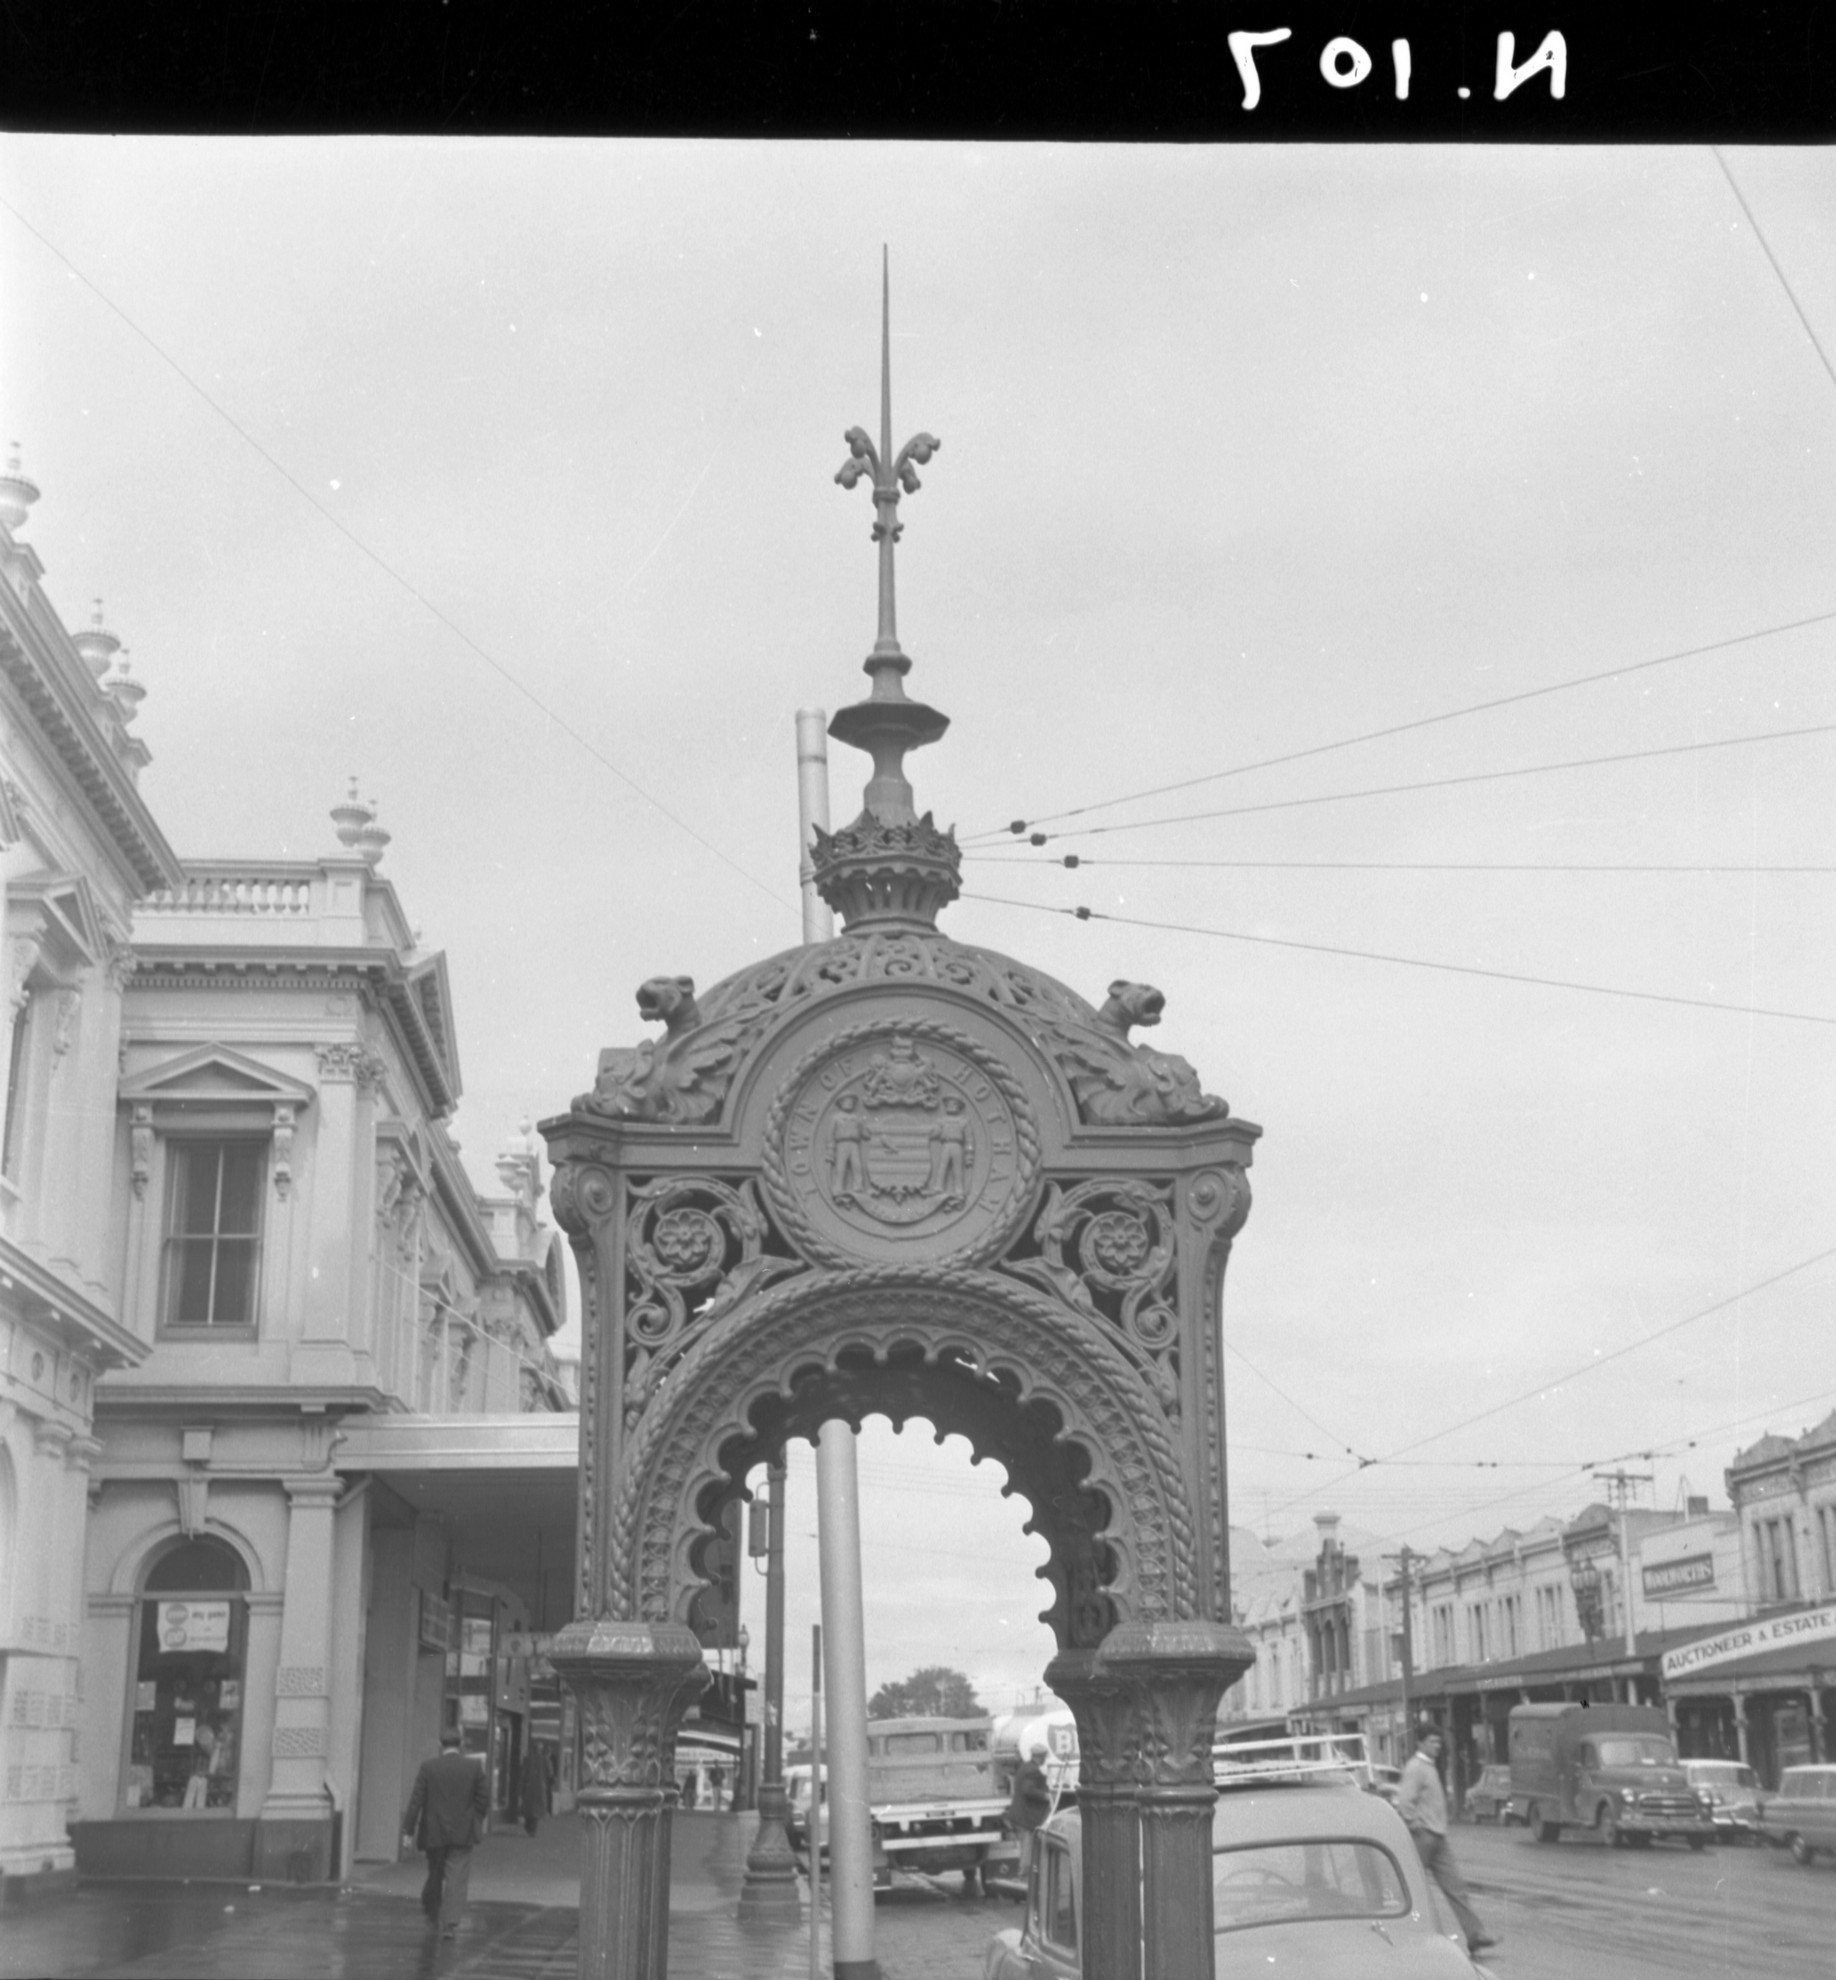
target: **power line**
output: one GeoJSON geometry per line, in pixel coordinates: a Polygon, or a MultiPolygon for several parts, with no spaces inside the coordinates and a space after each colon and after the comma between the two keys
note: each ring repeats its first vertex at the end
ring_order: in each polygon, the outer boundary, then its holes
{"type": "Polygon", "coordinates": [[[329,524],[566,736],[688,837],[782,907],[791,903],[703,836],[624,771],[457,624],[452,618],[330,510],[223,407],[148,333],[57,246],[9,202],[0,197],[2,206],[165,363],[201,400],[329,524]]]}
{"type": "Polygon", "coordinates": [[[1836,731],[1836,722],[1770,732],[1489,771],[1465,773],[1449,777],[1320,794],[1107,825],[1076,827],[1067,832],[1030,834],[1031,842],[1038,846],[1052,839],[1105,835],[1361,799],[1415,793],[1701,752],[1716,749],[1823,735],[1836,731]]]}
{"type": "Polygon", "coordinates": [[[1836,619],[1836,609],[1671,653],[1496,698],[1298,750],[1120,796],[969,834],[964,844],[983,838],[1000,838],[1038,825],[1167,794],[1263,769],[1280,766],[1510,706],[1554,694],[1613,680],[1836,619]]]}
{"type": "Polygon", "coordinates": [[[1832,382],[1836,384],[1836,370],[1831,361],[1755,217],[1720,148],[1712,145],[1711,149],[1747,219],[1754,236],[1759,242],[1796,313],[1803,328],[1832,382]]]}
{"type": "Polygon", "coordinates": [[[1369,1470],[1383,1466],[1543,1395],[1760,1293],[1836,1255],[1834,1245],[1677,1320],[1668,1323],[1560,1375],[1544,1379],[1534,1387],[1416,1440],[1378,1459],[1359,1459],[1355,1467],[1322,1484],[1309,1488],[1272,1510],[1277,1514],[1333,1491],[1369,1470]]]}
{"type": "Polygon", "coordinates": [[[1820,1263],[1836,1257],[1836,1246],[1832,1246],[1696,1311],[1653,1330],[1605,1354],[1600,1354],[1564,1373],[1541,1382],[1536,1386],[1403,1447],[1376,1462],[1386,1463],[1541,1396],[1552,1389],[1590,1373],[1775,1286],[1820,1263]]]}
{"type": "Polygon", "coordinates": [[[1099,921],[1163,932],[1178,932],[1206,937],[1533,986],[1714,1011],[1726,1014],[1836,1025],[1836,1016],[1726,1003],[1720,1001],[1617,987],[1309,942],[1108,913],[1083,906],[1066,908],[965,891],[960,898],[1090,921],[1099,921]]]}
{"type": "Polygon", "coordinates": [[[982,865],[1017,865],[1037,871],[1043,866],[1060,866],[1072,870],[1095,866],[1132,868],[1382,872],[1667,874],[1753,876],[1757,875],[1836,875],[1836,864],[1747,864],[1669,863],[1385,861],[1115,858],[1104,855],[1066,854],[1043,860],[1024,854],[994,854],[969,851],[963,857],[982,865]]]}

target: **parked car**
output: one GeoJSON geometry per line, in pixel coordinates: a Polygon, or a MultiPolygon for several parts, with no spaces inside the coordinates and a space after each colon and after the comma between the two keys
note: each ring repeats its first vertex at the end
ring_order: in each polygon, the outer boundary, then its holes
{"type": "Polygon", "coordinates": [[[1760,1795],[1756,1827],[1767,1839],[1788,1849],[1796,1862],[1807,1865],[1818,1851],[1836,1853],[1836,1765],[1813,1765],[1785,1768],[1778,1793],[1760,1795]]]}
{"type": "Polygon", "coordinates": [[[1465,1812],[1473,1822],[1502,1824],[1517,1819],[1513,1807],[1511,1770],[1508,1764],[1493,1764],[1485,1766],[1465,1795],[1465,1812]]]}
{"type": "Polygon", "coordinates": [[[1752,1767],[1736,1761],[1716,1759],[1685,1759],[1680,1763],[1694,1790],[1708,1807],[1719,1840],[1750,1840],[1757,1836],[1759,1778],[1752,1767]]]}
{"type": "MultiPolygon", "coordinates": [[[[1271,1966],[1327,1980],[1492,1980],[1469,1955],[1397,1812],[1378,1796],[1354,1786],[1296,1783],[1224,1791],[1213,1816],[1214,1970],[1232,1973],[1271,1966]]],[[[1039,1832],[1027,1886],[1024,1923],[997,1934],[985,1953],[984,1980],[1081,1980],[1081,1817],[1072,1809],[1052,1817],[1039,1832]]]]}

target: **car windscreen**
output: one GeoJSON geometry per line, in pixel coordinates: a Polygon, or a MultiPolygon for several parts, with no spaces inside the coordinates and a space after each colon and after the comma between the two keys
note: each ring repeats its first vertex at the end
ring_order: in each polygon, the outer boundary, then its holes
{"type": "Polygon", "coordinates": [[[1699,1784],[1726,1787],[1753,1788],[1757,1786],[1757,1776],[1751,1767],[1739,1763],[1727,1762],[1723,1763],[1693,1763],[1689,1770],[1692,1780],[1699,1784]]]}
{"type": "Polygon", "coordinates": [[[1605,1768],[1671,1766],[1676,1764],[1670,1742],[1659,1736],[1621,1736],[1601,1737],[1598,1741],[1599,1765],[1605,1768]]]}
{"type": "Polygon", "coordinates": [[[1214,1919],[1217,1934],[1290,1921],[1337,1917],[1405,1916],[1411,1909],[1406,1884],[1395,1860],[1382,1845],[1362,1838],[1311,1838],[1216,1850],[1213,1856],[1214,1919]]]}

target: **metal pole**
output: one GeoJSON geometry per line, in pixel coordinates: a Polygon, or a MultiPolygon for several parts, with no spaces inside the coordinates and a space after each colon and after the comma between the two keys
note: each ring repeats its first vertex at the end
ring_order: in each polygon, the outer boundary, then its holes
{"type": "Polygon", "coordinates": [[[871,1817],[867,1788],[866,1699],[855,1438],[849,1424],[833,1419],[822,1426],[817,1445],[820,1571],[825,1653],[830,1792],[830,1873],[834,1980],[879,1980],[873,1940],[874,1914],[871,1817]]]}
{"type": "Polygon", "coordinates": [[[812,855],[813,827],[829,828],[829,811],[827,742],[827,719],[824,710],[799,710],[796,717],[800,837],[800,880],[802,900],[802,940],[807,945],[833,939],[833,914],[816,890],[812,855]]]}
{"type": "Polygon", "coordinates": [[[811,1803],[808,1830],[810,1866],[810,1913],[809,1962],[810,1980],[820,1980],[821,1954],[820,1950],[822,1813],[824,1794],[822,1715],[822,1627],[820,1623],[812,1625],[811,1803]]]}
{"type": "MultiPolygon", "coordinates": [[[[873,1941],[874,1930],[871,1819],[867,1785],[866,1686],[855,1437],[849,1424],[835,1419],[823,1424],[816,1441],[821,1601],[828,1670],[828,1733],[830,1780],[831,1936],[834,1980],[879,1980],[873,1941]]],[[[803,710],[796,716],[803,887],[803,928],[806,945],[833,939],[833,914],[815,891],[811,852],[814,828],[828,826],[827,727],[822,710],[803,710]]],[[[812,1944],[819,1923],[812,1914],[812,1944]]]]}
{"type": "Polygon", "coordinates": [[[1401,1706],[1402,1724],[1401,1761],[1405,1765],[1413,1752],[1415,1743],[1411,1717],[1413,1668],[1411,1554],[1406,1546],[1401,1550],[1400,1565],[1403,1606],[1403,1618],[1401,1660],[1401,1706]]]}
{"type": "Polygon", "coordinates": [[[741,1922],[798,1922],[803,1915],[786,1823],[788,1808],[783,1772],[783,1747],[785,1591],[784,1563],[786,1466],[782,1454],[768,1465],[765,1510],[766,1609],[762,1772],[755,1791],[759,1822],[746,1863],[737,1916],[741,1922]]]}

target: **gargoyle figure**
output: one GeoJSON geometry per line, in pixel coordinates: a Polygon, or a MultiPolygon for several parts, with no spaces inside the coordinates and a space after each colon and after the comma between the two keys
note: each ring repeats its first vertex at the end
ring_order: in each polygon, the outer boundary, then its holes
{"type": "Polygon", "coordinates": [[[694,978],[687,976],[659,976],[646,980],[639,988],[636,995],[640,1016],[647,1022],[664,1022],[668,1041],[673,1041],[682,1033],[700,1024],[702,1020],[695,998],[694,978]]]}
{"type": "Polygon", "coordinates": [[[695,1000],[693,978],[659,976],[646,980],[636,994],[641,1017],[666,1025],[665,1037],[630,1048],[608,1047],[600,1053],[594,1090],[574,1101],[578,1109],[624,1118],[688,1124],[709,1121],[720,1114],[740,1047],[742,1024],[732,1020],[705,1026],[695,1000]]]}
{"type": "Polygon", "coordinates": [[[1097,1031],[1061,1025],[1052,1028],[1059,1063],[1073,1087],[1082,1120],[1090,1124],[1160,1125],[1226,1118],[1230,1112],[1227,1101],[1203,1093],[1196,1072],[1184,1058],[1127,1042],[1130,1026],[1158,1024],[1166,1000],[1163,993],[1151,986],[1118,980],[1110,984],[1107,1000],[1097,1015],[1097,1031]]]}
{"type": "Polygon", "coordinates": [[[1109,985],[1107,999],[1098,1014],[1098,1021],[1126,1042],[1131,1025],[1153,1026],[1159,1023],[1165,1003],[1164,993],[1152,986],[1118,979],[1109,985]]]}

